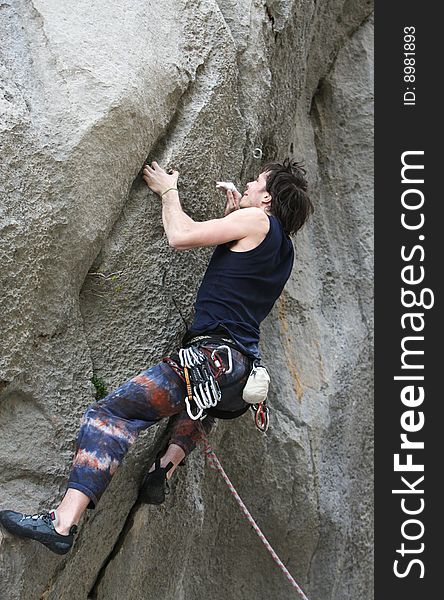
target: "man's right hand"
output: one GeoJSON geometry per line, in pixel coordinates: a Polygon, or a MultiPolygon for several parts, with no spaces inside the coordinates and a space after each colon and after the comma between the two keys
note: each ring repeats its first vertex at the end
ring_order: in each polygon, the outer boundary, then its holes
{"type": "Polygon", "coordinates": [[[242,195],[235,187],[231,182],[217,182],[216,185],[217,188],[226,193],[227,200],[224,215],[226,216],[234,211],[239,209],[239,202],[242,197],[242,195]]]}
{"type": "Polygon", "coordinates": [[[231,190],[227,190],[226,195],[227,201],[224,214],[226,216],[231,213],[239,209],[239,202],[242,196],[236,189],[236,192],[232,192],[231,190]]]}

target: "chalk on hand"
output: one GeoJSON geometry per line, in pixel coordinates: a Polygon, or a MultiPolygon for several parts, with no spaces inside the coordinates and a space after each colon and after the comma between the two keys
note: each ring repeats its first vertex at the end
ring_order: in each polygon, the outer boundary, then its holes
{"type": "Polygon", "coordinates": [[[237,191],[236,186],[231,182],[216,182],[216,188],[221,190],[225,191],[229,190],[233,192],[237,191]]]}

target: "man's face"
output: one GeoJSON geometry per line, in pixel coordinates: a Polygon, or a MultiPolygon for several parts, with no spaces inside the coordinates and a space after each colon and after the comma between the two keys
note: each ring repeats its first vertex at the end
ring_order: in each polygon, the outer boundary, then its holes
{"type": "Polygon", "coordinates": [[[266,189],[266,173],[261,173],[255,181],[247,183],[245,191],[239,203],[240,208],[255,207],[263,208],[269,204],[269,195],[266,189]]]}

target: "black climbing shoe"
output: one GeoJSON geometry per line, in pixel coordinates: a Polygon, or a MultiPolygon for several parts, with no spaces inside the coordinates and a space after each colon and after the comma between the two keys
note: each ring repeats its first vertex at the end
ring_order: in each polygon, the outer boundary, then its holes
{"type": "Polygon", "coordinates": [[[166,467],[160,467],[160,458],[157,456],[155,463],[155,469],[147,474],[144,479],[139,492],[139,501],[143,504],[151,504],[160,505],[165,501],[165,497],[169,492],[169,485],[166,476],[167,473],[173,465],[173,463],[169,462],[166,467]]]}
{"type": "Polygon", "coordinates": [[[43,544],[56,554],[64,554],[69,551],[73,543],[74,536],[77,531],[77,525],[72,526],[68,535],[59,534],[54,528],[55,512],[46,512],[33,515],[28,515],[8,510],[0,511],[0,524],[9,532],[19,537],[33,539],[43,544]]]}

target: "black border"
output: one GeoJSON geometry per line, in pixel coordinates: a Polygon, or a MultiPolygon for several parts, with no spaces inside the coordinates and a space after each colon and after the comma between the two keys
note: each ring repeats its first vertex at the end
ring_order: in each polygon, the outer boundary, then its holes
{"type": "Polygon", "coordinates": [[[442,403],[443,399],[439,381],[443,352],[440,346],[443,329],[440,317],[440,303],[442,288],[441,214],[442,192],[439,188],[439,180],[444,170],[444,164],[441,159],[440,140],[443,120],[440,95],[443,24],[438,15],[439,5],[428,2],[390,2],[379,0],[375,7],[375,599],[404,600],[441,597],[440,575],[442,522],[441,511],[444,476],[441,460],[444,436],[442,403]],[[396,551],[402,542],[401,525],[407,517],[400,508],[400,495],[392,494],[392,489],[398,489],[402,473],[395,473],[393,455],[400,452],[401,415],[407,408],[400,402],[400,391],[405,384],[392,378],[400,373],[401,338],[407,334],[401,327],[401,314],[408,311],[401,306],[401,269],[406,263],[401,258],[401,245],[411,247],[418,242],[418,232],[407,232],[401,225],[401,195],[406,186],[401,184],[401,153],[410,150],[424,150],[424,185],[420,186],[425,195],[423,228],[425,257],[422,263],[418,261],[419,251],[412,262],[425,267],[425,279],[422,286],[433,289],[435,301],[433,308],[423,311],[425,320],[423,350],[425,400],[419,410],[424,410],[425,427],[412,438],[425,443],[424,450],[417,450],[415,454],[425,465],[424,473],[413,473],[410,477],[425,475],[421,487],[424,491],[425,509],[419,517],[425,526],[424,537],[410,546],[424,542],[424,552],[410,555],[424,562],[424,579],[419,577],[419,565],[412,566],[409,574],[403,578],[395,577],[392,564],[397,557],[407,563],[396,551]],[[404,27],[415,26],[415,106],[403,106],[403,94],[408,84],[403,79],[404,27]]]}

